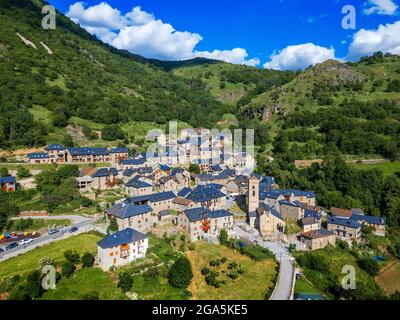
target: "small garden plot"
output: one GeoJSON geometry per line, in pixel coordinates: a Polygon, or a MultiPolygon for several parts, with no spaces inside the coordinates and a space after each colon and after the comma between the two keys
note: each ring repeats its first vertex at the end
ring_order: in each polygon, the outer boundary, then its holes
{"type": "Polygon", "coordinates": [[[227,246],[210,244],[203,242],[196,242],[193,248],[185,253],[191,262],[194,276],[192,281],[188,288],[192,294],[192,299],[197,300],[262,300],[267,298],[268,294],[274,286],[277,274],[277,264],[274,259],[266,255],[254,255],[255,259],[251,258],[249,251],[249,255],[242,253],[237,249],[228,248],[227,246]]]}

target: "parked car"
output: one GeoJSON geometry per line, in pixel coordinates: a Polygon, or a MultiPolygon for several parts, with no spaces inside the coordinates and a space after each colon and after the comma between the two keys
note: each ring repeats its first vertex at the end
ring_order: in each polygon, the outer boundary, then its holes
{"type": "Polygon", "coordinates": [[[10,250],[17,247],[18,245],[18,243],[16,242],[11,242],[13,243],[9,243],[5,248],[5,250],[10,250]]]}
{"type": "Polygon", "coordinates": [[[49,235],[52,235],[57,233],[61,230],[57,229],[49,229],[48,232],[49,235]]]}
{"type": "Polygon", "coordinates": [[[26,245],[32,242],[34,240],[30,238],[25,238],[27,239],[24,239],[20,241],[19,240],[19,245],[26,245]]]}
{"type": "Polygon", "coordinates": [[[78,227],[74,226],[75,227],[71,227],[69,230],[69,233],[73,233],[78,231],[78,227]]]}

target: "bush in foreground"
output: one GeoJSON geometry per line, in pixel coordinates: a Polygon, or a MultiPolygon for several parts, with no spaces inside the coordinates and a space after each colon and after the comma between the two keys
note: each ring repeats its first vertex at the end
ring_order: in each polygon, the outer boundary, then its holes
{"type": "Polygon", "coordinates": [[[188,287],[193,277],[193,273],[191,264],[187,257],[184,256],[180,256],[175,262],[172,266],[169,273],[168,277],[170,285],[174,287],[184,289],[188,287]]]}

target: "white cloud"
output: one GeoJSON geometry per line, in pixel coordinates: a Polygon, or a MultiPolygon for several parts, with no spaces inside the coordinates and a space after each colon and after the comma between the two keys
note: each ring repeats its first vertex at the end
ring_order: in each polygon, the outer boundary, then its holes
{"type": "Polygon", "coordinates": [[[140,54],[146,57],[152,58],[172,60],[176,59],[181,60],[188,59],[193,57],[193,48],[203,39],[200,35],[193,33],[176,31],[170,24],[166,24],[159,20],[153,20],[141,26],[129,26],[121,29],[117,37],[110,43],[114,46],[120,49],[126,49],[134,53],[140,54]]]}
{"type": "Polygon", "coordinates": [[[400,20],[392,24],[380,25],[377,30],[370,30],[362,29],[355,34],[352,42],[349,48],[348,58],[353,60],[363,56],[369,55],[375,52],[380,51],[387,53],[400,54],[400,20]]]}
{"type": "Polygon", "coordinates": [[[368,0],[368,1],[365,5],[364,14],[368,15],[372,14],[387,15],[393,15],[395,14],[397,9],[398,9],[398,5],[395,4],[393,0],[368,0]]]}
{"type": "Polygon", "coordinates": [[[219,60],[236,64],[243,64],[251,66],[256,66],[260,64],[260,60],[257,58],[247,60],[248,54],[246,50],[242,48],[236,48],[231,50],[215,50],[212,52],[203,51],[199,52],[195,52],[196,57],[203,57],[205,58],[219,60]]]}
{"type": "Polygon", "coordinates": [[[264,68],[270,69],[281,70],[295,70],[304,69],[312,65],[323,62],[330,59],[335,59],[335,50],[332,48],[327,48],[316,45],[312,43],[306,43],[304,44],[296,45],[292,45],[287,47],[278,53],[273,54],[270,58],[272,60],[264,64],[264,68]]]}
{"type": "Polygon", "coordinates": [[[183,60],[198,57],[204,57],[237,64],[244,64],[254,66],[261,62],[257,59],[248,59],[248,54],[246,50],[242,48],[236,48],[232,50],[196,51],[195,48],[199,42],[203,40],[202,36],[196,33],[185,31],[176,31],[172,25],[157,19],[153,15],[141,10],[141,7],[134,7],[130,12],[123,14],[117,9],[111,7],[108,3],[104,2],[94,6],[85,8],[84,2],[78,2],[70,6],[67,16],[71,18],[74,22],[78,23],[89,32],[95,35],[103,41],[120,49],[126,49],[133,53],[142,55],[148,58],[153,58],[165,60],[183,60]]]}
{"type": "Polygon", "coordinates": [[[82,26],[86,26],[94,28],[104,28],[112,30],[120,29],[126,25],[126,18],[122,16],[120,11],[111,7],[110,5],[105,2],[99,4],[86,9],[83,2],[77,2],[69,7],[69,11],[67,12],[67,16],[71,18],[74,22],[81,24],[82,26]]]}

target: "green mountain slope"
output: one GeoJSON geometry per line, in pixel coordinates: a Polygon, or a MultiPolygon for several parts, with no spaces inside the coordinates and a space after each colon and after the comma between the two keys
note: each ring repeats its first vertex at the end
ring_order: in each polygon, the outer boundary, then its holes
{"type": "Polygon", "coordinates": [[[328,61],[307,70],[289,83],[264,94],[258,96],[240,110],[244,117],[259,119],[270,127],[274,128],[273,143],[275,155],[280,156],[287,160],[320,158],[331,153],[340,153],[355,158],[383,157],[395,160],[400,158],[400,56],[377,53],[372,57],[364,58],[359,63],[345,64],[335,61],[328,61]]]}
{"type": "Polygon", "coordinates": [[[284,72],[271,70],[259,69],[252,67],[241,65],[235,65],[227,63],[209,60],[196,59],[188,62],[175,64],[175,66],[169,68],[173,74],[189,79],[194,79],[206,83],[206,87],[215,98],[221,102],[234,105],[238,104],[239,106],[247,104],[252,98],[264,92],[288,82],[294,78],[294,72],[284,72]]]}
{"type": "Polygon", "coordinates": [[[203,83],[174,76],[166,71],[154,62],[124,51],[120,51],[103,44],[64,16],[58,12],[56,30],[43,30],[41,26],[43,1],[19,0],[14,1],[0,0],[0,148],[19,146],[35,146],[44,144],[47,136],[60,128],[66,128],[73,116],[106,125],[127,123],[133,121],[149,121],[162,124],[171,119],[179,119],[192,125],[211,126],[221,119],[222,115],[232,110],[216,100],[205,90],[203,83]],[[49,111],[45,123],[36,120],[28,111],[35,106],[49,111]]]}

